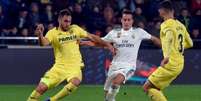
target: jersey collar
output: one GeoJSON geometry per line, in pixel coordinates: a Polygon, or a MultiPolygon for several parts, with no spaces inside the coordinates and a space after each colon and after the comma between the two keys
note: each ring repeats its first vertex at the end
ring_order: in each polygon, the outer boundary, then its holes
{"type": "Polygon", "coordinates": [[[128,33],[133,30],[132,26],[129,30],[124,30],[122,27],[121,32],[122,34],[126,35],[130,34],[128,33]]]}

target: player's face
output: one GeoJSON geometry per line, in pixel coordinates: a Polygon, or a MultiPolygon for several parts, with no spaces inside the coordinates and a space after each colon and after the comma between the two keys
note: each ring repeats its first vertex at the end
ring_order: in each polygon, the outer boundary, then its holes
{"type": "Polygon", "coordinates": [[[164,9],[162,8],[158,9],[158,10],[160,17],[164,18],[164,17],[166,13],[164,9]]]}
{"type": "Polygon", "coordinates": [[[70,16],[64,15],[64,16],[59,18],[59,24],[62,30],[66,31],[71,24],[72,17],[70,16]]]}
{"type": "Polygon", "coordinates": [[[162,8],[161,7],[158,11],[161,18],[162,16],[163,20],[165,18],[169,16],[170,16],[174,15],[174,11],[172,11],[162,8]]]}
{"type": "Polygon", "coordinates": [[[130,14],[123,14],[121,21],[123,29],[126,30],[128,30],[132,27],[133,23],[133,16],[130,14]]]}

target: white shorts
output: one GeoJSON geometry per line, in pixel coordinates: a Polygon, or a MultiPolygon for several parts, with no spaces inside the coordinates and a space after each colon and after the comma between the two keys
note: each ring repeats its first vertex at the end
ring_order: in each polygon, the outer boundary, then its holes
{"type": "Polygon", "coordinates": [[[134,68],[119,68],[117,69],[109,69],[105,83],[104,88],[105,92],[106,90],[107,92],[112,85],[112,81],[117,75],[118,74],[120,73],[121,74],[125,77],[124,83],[132,76],[133,76],[135,71],[134,68]]]}

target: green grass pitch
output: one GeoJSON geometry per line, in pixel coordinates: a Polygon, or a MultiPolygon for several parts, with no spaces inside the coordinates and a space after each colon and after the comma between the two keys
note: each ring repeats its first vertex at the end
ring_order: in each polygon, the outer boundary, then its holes
{"type": "MultiPolygon", "coordinates": [[[[171,85],[171,86],[164,90],[165,95],[168,97],[168,101],[201,101],[201,85],[171,85]]],[[[71,95],[67,97],[60,101],[104,101],[103,98],[103,86],[101,85],[81,85],[79,89],[71,95]]],[[[0,85],[0,101],[26,101],[26,99],[32,91],[33,90],[35,86],[31,85],[0,85]]],[[[122,86],[120,91],[117,97],[117,101],[149,101],[149,100],[144,92],[142,91],[141,86],[131,85],[125,85],[123,86],[122,86]]],[[[48,91],[45,95],[41,97],[40,101],[44,101],[47,97],[52,95],[54,94],[62,88],[62,85],[48,91]]]]}

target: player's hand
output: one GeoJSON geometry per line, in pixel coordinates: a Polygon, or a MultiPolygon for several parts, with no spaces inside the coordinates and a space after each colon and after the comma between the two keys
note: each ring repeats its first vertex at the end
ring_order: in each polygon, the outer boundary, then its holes
{"type": "Polygon", "coordinates": [[[38,35],[43,35],[44,29],[44,28],[43,24],[38,24],[35,31],[35,35],[40,36],[38,35]]]}
{"type": "Polygon", "coordinates": [[[110,44],[106,47],[112,52],[113,56],[116,54],[116,49],[110,44]]]}
{"type": "Polygon", "coordinates": [[[118,50],[117,48],[114,48],[114,51],[113,56],[116,55],[116,54],[118,50]]]}
{"type": "Polygon", "coordinates": [[[169,61],[169,58],[167,57],[162,60],[160,65],[162,66],[160,67],[164,67],[169,61]]]}

